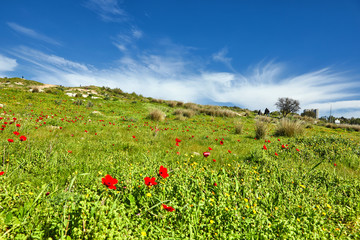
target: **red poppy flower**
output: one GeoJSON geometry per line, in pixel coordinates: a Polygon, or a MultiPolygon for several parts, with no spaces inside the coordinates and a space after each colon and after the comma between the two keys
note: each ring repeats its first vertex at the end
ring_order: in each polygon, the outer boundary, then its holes
{"type": "Polygon", "coordinates": [[[167,172],[167,168],[165,168],[162,166],[160,166],[159,173],[160,176],[164,178],[168,177],[169,175],[167,172]]]}
{"type": "Polygon", "coordinates": [[[72,153],[72,151],[70,150],[68,150],[68,153],[72,153]]]}
{"type": "Polygon", "coordinates": [[[263,145],[263,149],[266,150],[267,150],[267,149],[266,145],[263,145]]]}
{"type": "Polygon", "coordinates": [[[149,178],[150,177],[146,177],[144,178],[145,184],[145,185],[149,186],[156,185],[158,184],[155,182],[155,177],[149,178]]]}
{"type": "Polygon", "coordinates": [[[179,142],[176,142],[176,146],[179,146],[179,142]]]}
{"type": "Polygon", "coordinates": [[[208,148],[211,152],[212,148],[211,147],[208,148]]]}
{"type": "Polygon", "coordinates": [[[21,137],[20,135],[20,141],[26,141],[28,139],[26,137],[22,135],[21,137]]]}
{"type": "Polygon", "coordinates": [[[165,205],[166,204],[162,204],[162,207],[166,210],[170,212],[173,212],[175,209],[173,207],[165,205]]]}
{"type": "Polygon", "coordinates": [[[210,156],[210,152],[205,152],[204,151],[203,156],[206,157],[210,156]]]}
{"type": "Polygon", "coordinates": [[[15,131],[12,133],[18,136],[20,133],[16,131],[15,131]]]}
{"type": "Polygon", "coordinates": [[[301,151],[298,149],[296,149],[296,151],[301,151]]]}
{"type": "Polygon", "coordinates": [[[275,155],[278,156],[278,155],[275,151],[275,155]]]}
{"type": "Polygon", "coordinates": [[[133,136],[131,137],[135,138],[137,137],[133,136]]]}
{"type": "Polygon", "coordinates": [[[337,165],[335,162],[334,164],[335,168],[337,165]]]}
{"type": "Polygon", "coordinates": [[[180,152],[175,153],[178,155],[180,155],[180,152]]]}
{"type": "Polygon", "coordinates": [[[16,124],[16,127],[20,127],[21,125],[20,124],[16,124]]]}
{"type": "Polygon", "coordinates": [[[117,186],[113,186],[118,183],[118,180],[114,178],[109,175],[106,175],[105,178],[102,178],[102,184],[103,184],[109,188],[110,189],[114,189],[115,191],[116,187],[117,186]]]}
{"type": "Polygon", "coordinates": [[[213,162],[216,162],[215,158],[214,160],[213,158],[213,162]]]}
{"type": "Polygon", "coordinates": [[[283,148],[286,148],[285,145],[280,146],[283,148]]]}
{"type": "Polygon", "coordinates": [[[230,152],[232,151],[228,150],[229,153],[232,153],[230,152]]]}
{"type": "Polygon", "coordinates": [[[0,176],[4,174],[6,172],[2,171],[0,172],[0,176]]]}
{"type": "Polygon", "coordinates": [[[280,141],[280,139],[277,140],[280,141]]]}
{"type": "Polygon", "coordinates": [[[14,142],[14,140],[12,139],[8,139],[8,142],[14,142]]]}
{"type": "Polygon", "coordinates": [[[223,145],[225,143],[222,141],[220,141],[220,145],[223,145]]]}
{"type": "Polygon", "coordinates": [[[217,186],[217,183],[216,182],[212,185],[217,186]]]}
{"type": "Polygon", "coordinates": [[[48,196],[50,193],[51,192],[48,192],[44,195],[48,196]]]}
{"type": "Polygon", "coordinates": [[[175,141],[178,143],[182,141],[181,140],[177,138],[176,139],[175,141]]]}

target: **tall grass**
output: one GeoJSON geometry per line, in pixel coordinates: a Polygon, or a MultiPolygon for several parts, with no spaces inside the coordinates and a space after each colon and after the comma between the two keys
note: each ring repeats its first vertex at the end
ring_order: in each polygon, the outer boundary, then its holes
{"type": "Polygon", "coordinates": [[[268,124],[266,122],[260,121],[256,121],[255,126],[255,137],[258,139],[263,139],[266,137],[267,127],[268,129],[268,124]]]}
{"type": "Polygon", "coordinates": [[[275,135],[282,136],[291,137],[295,136],[302,135],[304,131],[304,124],[302,121],[294,120],[293,121],[286,118],[282,118],[279,122],[277,126],[275,131],[275,135]]]}
{"type": "Polygon", "coordinates": [[[155,109],[151,110],[148,117],[152,120],[157,121],[161,121],[165,120],[166,115],[165,115],[164,111],[163,113],[160,109],[155,109]]]}

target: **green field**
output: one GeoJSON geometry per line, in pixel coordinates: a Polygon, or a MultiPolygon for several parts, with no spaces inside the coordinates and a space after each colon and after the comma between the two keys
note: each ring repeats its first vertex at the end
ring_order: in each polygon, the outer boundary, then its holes
{"type": "Polygon", "coordinates": [[[292,137],[275,136],[275,129],[279,119],[275,117],[267,118],[267,137],[255,140],[255,122],[260,121],[254,112],[237,108],[228,109],[190,105],[196,114],[190,117],[172,114],[176,111],[186,111],[190,104],[165,101],[124,93],[119,89],[113,89],[96,87],[74,88],[55,87],[36,92],[29,92],[29,86],[39,84],[18,79],[0,79],[0,127],[0,172],[4,172],[0,177],[0,239],[360,239],[360,133],[346,129],[331,129],[319,124],[305,123],[304,134],[292,137]],[[156,108],[167,114],[164,121],[151,120],[148,113],[156,108]],[[107,174],[118,180],[116,184],[102,182],[107,174]],[[145,177],[155,177],[156,185],[146,186],[145,177]],[[166,168],[169,176],[165,178],[159,175],[160,166],[166,168]],[[234,116],[222,115],[222,111],[231,111],[239,114],[234,116]],[[242,131],[236,132],[235,126],[242,126],[242,131]],[[78,93],[77,98],[65,94],[78,93]],[[209,152],[210,156],[204,157],[203,152],[209,152]],[[87,97],[79,96],[87,92],[87,97]],[[194,106],[201,109],[195,111],[194,106]]]}

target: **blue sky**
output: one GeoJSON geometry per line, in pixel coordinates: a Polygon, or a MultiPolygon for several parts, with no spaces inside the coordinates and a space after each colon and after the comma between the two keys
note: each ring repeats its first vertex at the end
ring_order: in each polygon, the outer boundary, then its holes
{"type": "Polygon", "coordinates": [[[42,82],[67,86],[91,85],[117,87],[127,92],[134,92],[150,97],[205,104],[234,105],[253,110],[267,107],[272,111],[276,110],[275,103],[279,97],[289,97],[299,100],[302,108],[320,108],[320,116],[329,115],[330,105],[335,116],[360,117],[360,1],[257,1],[213,0],[209,1],[131,0],[66,0],[58,1],[38,0],[34,1],[19,0],[0,2],[0,76],[17,76],[42,82]]]}

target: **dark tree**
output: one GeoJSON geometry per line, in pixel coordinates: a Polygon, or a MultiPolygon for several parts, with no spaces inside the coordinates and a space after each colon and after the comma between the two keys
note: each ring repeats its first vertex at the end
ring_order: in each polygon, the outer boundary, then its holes
{"type": "Polygon", "coordinates": [[[293,113],[297,112],[300,108],[300,104],[298,100],[296,100],[289,98],[285,97],[287,98],[279,98],[275,105],[280,111],[284,117],[288,115],[289,113],[293,113]]]}

